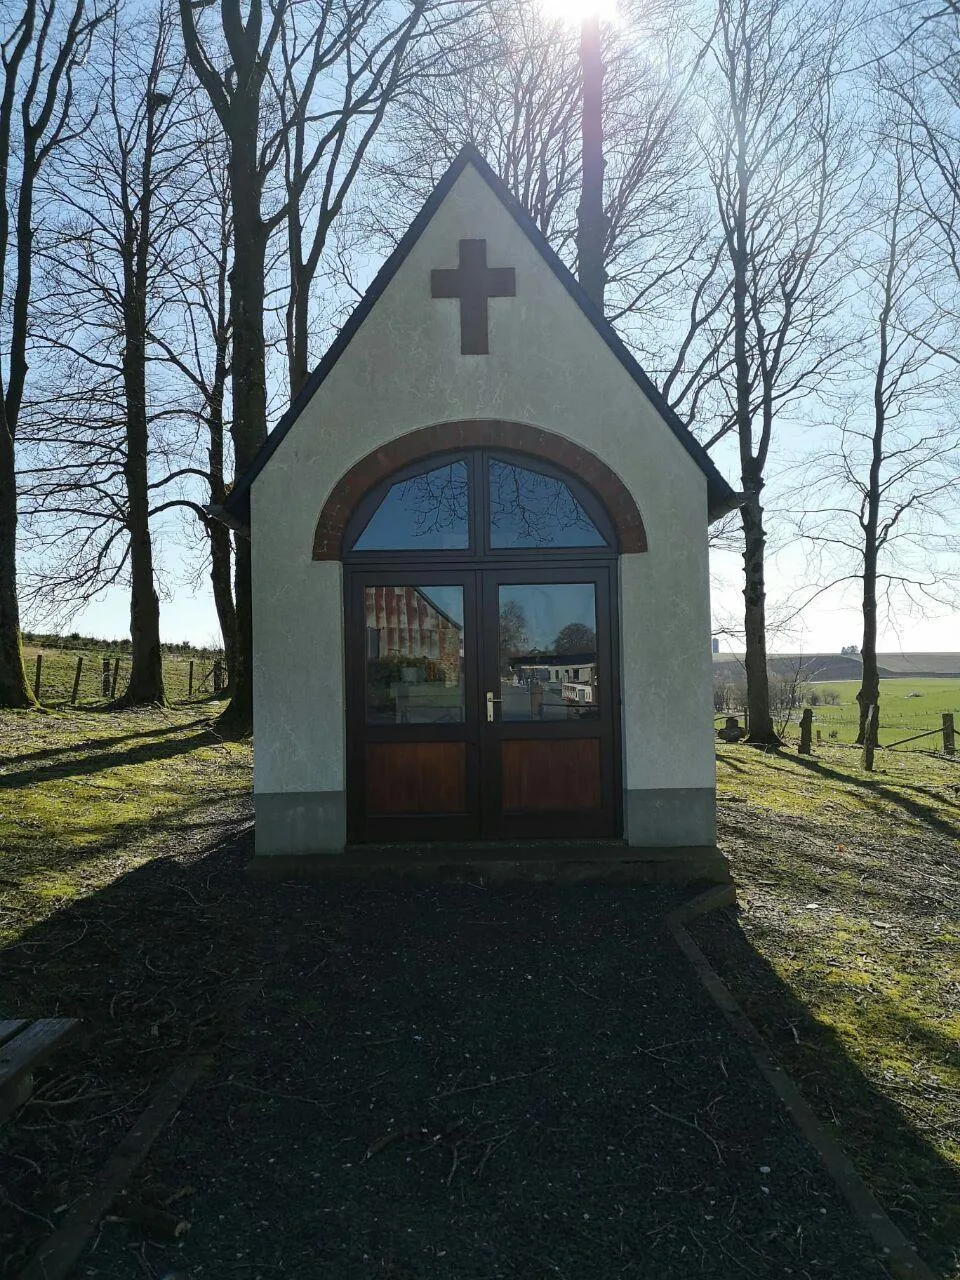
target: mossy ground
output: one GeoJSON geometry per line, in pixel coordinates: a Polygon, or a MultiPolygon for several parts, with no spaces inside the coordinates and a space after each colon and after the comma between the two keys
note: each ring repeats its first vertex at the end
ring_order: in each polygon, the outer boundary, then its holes
{"type": "Polygon", "coordinates": [[[250,790],[250,746],[221,740],[213,722],[221,704],[208,704],[200,712],[196,707],[105,712],[89,711],[7,712],[0,715],[0,945],[11,943],[64,902],[95,892],[158,853],[158,839],[184,830],[211,801],[250,790]]]}
{"type": "Polygon", "coordinates": [[[960,1275],[960,792],[960,763],[913,753],[879,752],[875,773],[865,773],[857,750],[824,747],[813,758],[721,745],[718,755],[721,843],[729,857],[738,887],[740,942],[718,924],[704,924],[699,934],[733,989],[826,1120],[837,1124],[841,1141],[876,1193],[914,1239],[950,1275],[960,1275]]]}

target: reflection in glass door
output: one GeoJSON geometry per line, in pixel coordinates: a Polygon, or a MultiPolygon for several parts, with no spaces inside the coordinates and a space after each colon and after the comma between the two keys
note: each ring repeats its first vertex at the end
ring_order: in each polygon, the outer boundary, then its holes
{"type": "Polygon", "coordinates": [[[477,838],[480,834],[478,764],[476,572],[409,574],[373,571],[351,576],[351,624],[348,631],[350,818],[354,838],[386,842],[477,838]]]}
{"type": "Polygon", "coordinates": [[[597,717],[599,713],[596,588],[592,583],[533,583],[498,585],[499,642],[498,646],[502,720],[507,721],[566,721],[597,717]]]}
{"type": "Polygon", "coordinates": [[[459,585],[418,586],[402,584],[389,586],[369,585],[364,588],[365,698],[366,724],[451,724],[465,721],[464,636],[464,588],[459,585]]]}
{"type": "Polygon", "coordinates": [[[485,570],[481,600],[483,641],[484,706],[481,721],[483,823],[488,838],[604,837],[616,834],[612,709],[609,694],[612,663],[609,622],[609,581],[606,567],[583,572],[583,581],[562,581],[569,569],[538,572],[485,570]]]}

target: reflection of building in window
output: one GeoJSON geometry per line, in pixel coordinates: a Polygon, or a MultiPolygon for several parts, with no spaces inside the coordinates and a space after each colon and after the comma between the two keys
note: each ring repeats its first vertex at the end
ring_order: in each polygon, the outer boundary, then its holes
{"type": "Polygon", "coordinates": [[[511,670],[523,684],[533,681],[545,684],[560,684],[566,682],[575,682],[594,684],[596,680],[597,662],[596,653],[568,654],[543,654],[516,655],[510,662],[511,670]]]}
{"type": "Polygon", "coordinates": [[[570,653],[533,652],[515,655],[510,664],[510,682],[518,694],[523,690],[529,691],[529,714],[519,714],[519,705],[516,696],[510,697],[510,712],[505,718],[518,719],[563,719],[595,716],[599,703],[597,660],[596,652],[570,653]]]}
{"type": "Polygon", "coordinates": [[[366,656],[368,660],[382,660],[386,658],[407,658],[425,661],[428,679],[442,679],[445,683],[456,684],[460,677],[462,646],[462,626],[430,600],[420,589],[410,586],[384,586],[365,589],[366,656]],[[430,672],[431,663],[436,670],[430,672]]]}

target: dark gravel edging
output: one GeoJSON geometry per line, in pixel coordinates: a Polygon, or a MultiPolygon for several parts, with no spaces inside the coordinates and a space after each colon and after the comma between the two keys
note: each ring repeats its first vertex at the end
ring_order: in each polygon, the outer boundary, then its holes
{"type": "Polygon", "coordinates": [[[890,1272],[898,1280],[938,1280],[936,1276],[885,1211],[856,1170],[850,1160],[817,1117],[794,1082],[775,1061],[760,1034],[741,1008],[686,927],[691,921],[709,913],[736,904],[735,890],[730,885],[704,893],[670,914],[669,927],[681,951],[690,962],[705,990],[746,1045],[757,1067],[782,1103],[801,1133],[820,1158],[827,1172],[864,1229],[876,1243],[890,1272]]]}

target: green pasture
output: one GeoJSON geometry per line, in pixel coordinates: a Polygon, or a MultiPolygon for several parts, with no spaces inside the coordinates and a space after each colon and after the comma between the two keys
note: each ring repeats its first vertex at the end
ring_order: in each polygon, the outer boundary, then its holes
{"type": "MultiPolygon", "coordinates": [[[[130,669],[130,655],[92,649],[86,650],[43,648],[24,646],[24,660],[29,686],[34,689],[37,655],[42,656],[39,699],[44,705],[57,706],[70,702],[79,658],[83,658],[77,701],[77,706],[92,706],[108,701],[102,694],[102,659],[109,659],[112,680],[114,662],[120,659],[116,690],[118,696],[123,692],[130,669]]],[[[180,655],[163,654],[164,681],[168,700],[172,702],[186,701],[188,697],[190,658],[180,655]]],[[[210,697],[213,692],[212,676],[213,654],[194,655],[194,672],[193,699],[199,701],[210,697]]]]}
{"type": "MultiPolygon", "coordinates": [[[[881,680],[879,744],[888,745],[902,738],[940,727],[943,712],[952,712],[960,730],[960,678],[908,678],[881,680]]],[[[811,682],[808,693],[816,692],[822,698],[824,693],[833,692],[839,700],[835,705],[820,704],[813,707],[813,727],[820,730],[824,739],[830,739],[833,732],[838,742],[850,742],[856,739],[859,713],[856,697],[859,681],[811,682]]],[[[932,738],[908,744],[919,749],[938,749],[938,739],[932,738]]],[[[787,732],[796,735],[799,715],[795,713],[787,732]]]]}

